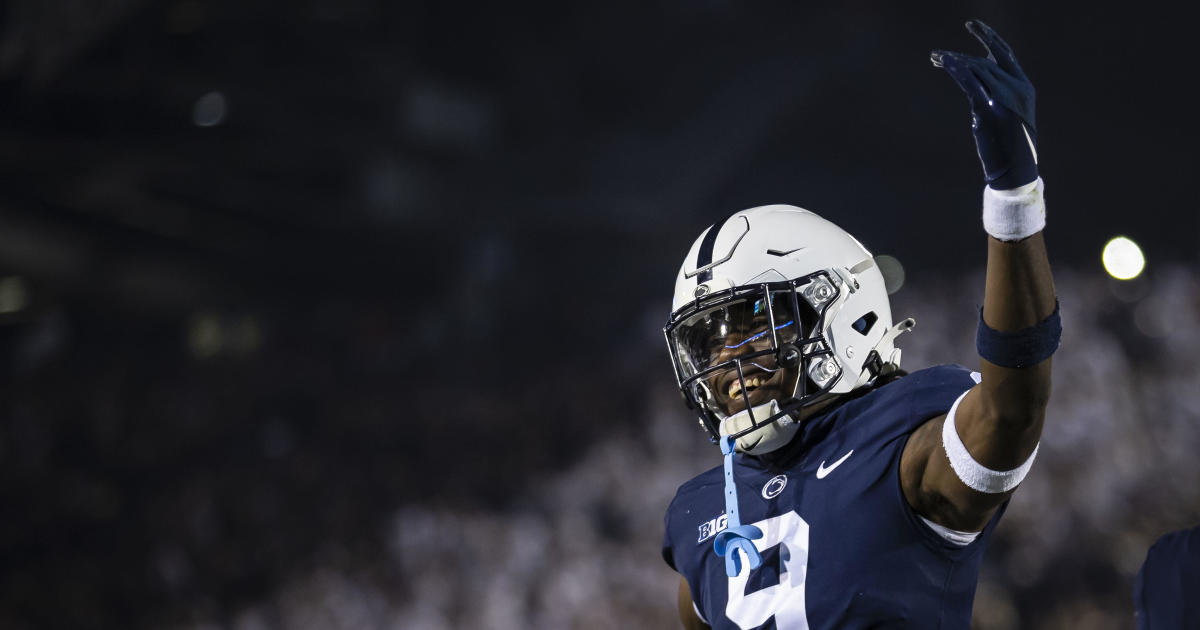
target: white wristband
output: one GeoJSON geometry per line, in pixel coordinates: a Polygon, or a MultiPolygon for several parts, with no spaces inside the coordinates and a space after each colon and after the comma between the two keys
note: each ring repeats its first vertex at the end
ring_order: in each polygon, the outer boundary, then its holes
{"type": "Polygon", "coordinates": [[[1016,468],[1008,471],[996,471],[986,467],[974,460],[959,437],[955,424],[955,415],[959,404],[968,392],[964,392],[954,403],[948,413],[943,426],[942,435],[943,446],[952,468],[961,481],[969,487],[983,493],[993,494],[1007,492],[1020,484],[1030,469],[1040,447],[1040,442],[1026,461],[1016,468]]]}
{"type": "Polygon", "coordinates": [[[1040,177],[1035,181],[1012,190],[995,190],[985,185],[983,196],[983,222],[985,231],[994,238],[1003,241],[1017,241],[1029,237],[1045,228],[1045,219],[1044,184],[1040,177]]]}

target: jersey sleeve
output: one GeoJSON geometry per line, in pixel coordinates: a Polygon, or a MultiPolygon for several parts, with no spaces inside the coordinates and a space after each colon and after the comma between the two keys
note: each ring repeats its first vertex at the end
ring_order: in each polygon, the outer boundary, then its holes
{"type": "Polygon", "coordinates": [[[959,365],[940,365],[914,373],[911,377],[917,377],[909,398],[909,420],[916,425],[929,419],[946,413],[961,394],[980,382],[980,374],[959,365]]]}

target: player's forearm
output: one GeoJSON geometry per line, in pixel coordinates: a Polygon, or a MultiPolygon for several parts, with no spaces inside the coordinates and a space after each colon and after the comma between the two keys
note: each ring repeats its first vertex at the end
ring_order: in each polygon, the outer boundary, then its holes
{"type": "Polygon", "coordinates": [[[1001,241],[993,237],[987,237],[988,249],[987,267],[983,314],[985,322],[994,329],[1005,332],[1012,332],[1035,325],[1050,316],[1055,308],[1055,291],[1043,234],[1039,232],[1023,240],[1012,242],[1001,241]]]}
{"type": "MultiPolygon", "coordinates": [[[[988,256],[985,292],[982,316],[986,326],[1001,332],[1011,333],[1037,326],[1053,314],[1056,308],[1055,290],[1042,231],[1023,240],[1007,242],[988,236],[988,256]]],[[[988,417],[1012,431],[1022,431],[1034,425],[1040,426],[1051,389],[1050,358],[1031,365],[1017,368],[999,366],[985,359],[981,359],[981,403],[988,417]]]]}

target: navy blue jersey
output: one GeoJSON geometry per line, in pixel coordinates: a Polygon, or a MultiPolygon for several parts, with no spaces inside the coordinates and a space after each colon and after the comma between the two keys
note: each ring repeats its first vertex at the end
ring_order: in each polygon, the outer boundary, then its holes
{"type": "Polygon", "coordinates": [[[1002,508],[975,541],[965,546],[952,544],[930,529],[908,505],[899,482],[900,457],[909,435],[926,421],[947,412],[957,397],[976,383],[969,370],[948,364],[918,371],[805,421],[790,445],[766,457],[735,456],[734,467],[741,523],[757,525],[765,535],[754,542],[764,558],[761,567],[751,570],[744,563],[738,576],[730,578],[712,546],[712,535],[725,528],[722,468],[711,469],[681,486],[667,511],[663,554],[666,561],[687,580],[696,606],[713,628],[849,629],[854,628],[967,628],[983,550],[1002,512],[1002,508]]]}
{"type": "Polygon", "coordinates": [[[1195,596],[1200,593],[1200,526],[1189,530],[1172,532],[1161,537],[1152,545],[1136,578],[1134,589],[1134,599],[1138,630],[1159,630],[1189,628],[1200,628],[1200,607],[1195,596]]]}

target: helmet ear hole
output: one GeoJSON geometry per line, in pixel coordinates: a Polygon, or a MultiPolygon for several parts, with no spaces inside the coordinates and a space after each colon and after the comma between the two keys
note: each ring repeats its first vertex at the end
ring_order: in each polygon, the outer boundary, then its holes
{"type": "Polygon", "coordinates": [[[873,311],[872,311],[865,314],[852,324],[851,327],[860,334],[865,336],[871,329],[878,319],[877,314],[873,311]]]}

